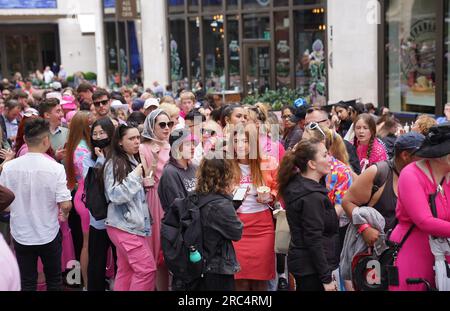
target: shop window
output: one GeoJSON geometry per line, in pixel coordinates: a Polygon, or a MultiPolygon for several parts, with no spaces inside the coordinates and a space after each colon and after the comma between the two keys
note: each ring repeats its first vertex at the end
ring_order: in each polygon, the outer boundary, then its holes
{"type": "Polygon", "coordinates": [[[294,20],[295,26],[294,30],[295,42],[295,48],[294,52],[295,58],[295,80],[296,88],[301,90],[304,95],[309,95],[312,103],[326,104],[326,58],[325,43],[326,37],[325,10],[321,13],[317,13],[314,9],[294,11],[294,20]]]}
{"type": "Polygon", "coordinates": [[[403,1],[399,0],[392,0],[387,2],[386,13],[386,51],[387,61],[386,80],[387,99],[390,109],[395,112],[405,111],[431,113],[435,112],[437,35],[436,30],[436,1],[418,0],[403,1]]]}

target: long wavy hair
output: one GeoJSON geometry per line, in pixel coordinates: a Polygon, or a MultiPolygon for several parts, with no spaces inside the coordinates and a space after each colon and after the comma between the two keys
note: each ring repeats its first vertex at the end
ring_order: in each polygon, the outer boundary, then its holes
{"type": "MultiPolygon", "coordinates": [[[[249,146],[250,155],[248,159],[251,173],[252,182],[254,186],[258,187],[264,185],[263,175],[262,173],[261,166],[262,160],[261,156],[260,141],[259,135],[255,125],[247,125],[244,129],[245,138],[248,140],[249,146]]],[[[228,145],[228,154],[234,155],[232,160],[233,168],[237,182],[239,183],[242,174],[239,165],[238,158],[238,154],[234,151],[235,143],[235,139],[239,140],[239,138],[242,138],[242,133],[238,131],[234,131],[233,135],[230,135],[228,145]]]]}
{"type": "Polygon", "coordinates": [[[82,111],[77,112],[71,121],[69,131],[70,131],[67,143],[66,152],[66,163],[67,185],[70,190],[74,190],[77,180],[76,182],[74,159],[74,153],[80,142],[84,139],[87,143],[87,147],[91,145],[90,133],[89,118],[89,113],[82,111]]]}
{"type": "MultiPolygon", "coordinates": [[[[134,168],[129,160],[128,156],[122,146],[120,146],[120,142],[130,129],[135,129],[135,127],[126,125],[120,125],[115,131],[111,144],[111,149],[109,154],[107,158],[107,162],[111,161],[111,165],[113,165],[113,169],[114,183],[120,184],[134,168]]],[[[134,157],[139,164],[141,162],[140,157],[138,152],[134,157]]]]}
{"type": "Polygon", "coordinates": [[[323,142],[320,140],[313,139],[303,140],[297,144],[293,150],[287,152],[284,156],[279,169],[278,174],[278,185],[279,193],[284,197],[284,192],[289,184],[295,176],[299,173],[306,173],[308,169],[308,162],[315,159],[318,152],[318,145],[323,142]]]}
{"type": "MultiPolygon", "coordinates": [[[[320,129],[322,130],[325,135],[325,145],[330,154],[337,159],[345,164],[350,165],[349,161],[349,157],[344,141],[340,135],[333,130],[323,126],[319,125],[320,129]]],[[[309,130],[307,127],[305,130],[315,139],[320,141],[324,139],[322,133],[318,130],[309,130]]]]}

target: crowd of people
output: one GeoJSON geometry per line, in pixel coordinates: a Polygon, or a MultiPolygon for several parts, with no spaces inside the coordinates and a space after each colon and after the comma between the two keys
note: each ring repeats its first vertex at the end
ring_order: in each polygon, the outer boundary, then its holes
{"type": "Polygon", "coordinates": [[[420,278],[435,286],[434,258],[428,240],[429,236],[450,238],[450,210],[448,205],[450,162],[450,104],[445,106],[445,117],[438,120],[426,115],[418,117],[411,129],[405,128],[387,108],[350,101],[327,106],[287,104],[281,111],[280,119],[267,102],[254,105],[226,104],[204,94],[199,97],[187,89],[172,95],[155,83],[155,91],[123,88],[118,93],[83,83],[74,89],[57,86],[49,90],[31,92],[26,84],[9,87],[4,82],[1,95],[0,206],[0,290],[61,290],[73,287],[67,278],[76,259],[80,269],[80,289],[91,291],[235,290],[240,291],[350,291],[357,290],[352,263],[357,255],[388,241],[403,243],[394,264],[398,272],[398,282],[390,284],[389,290],[426,290],[425,284],[409,284],[408,278],[420,278]],[[187,284],[166,265],[168,246],[162,242],[164,218],[182,198],[188,198],[193,193],[208,202],[200,209],[204,243],[201,247],[205,261],[203,277],[194,284],[187,284]],[[290,233],[289,250],[285,253],[275,253],[277,222],[272,215],[279,210],[285,211],[290,233]],[[435,194],[436,215],[429,208],[429,194],[435,194]],[[104,214],[96,208],[103,203],[106,207],[104,214]]]}

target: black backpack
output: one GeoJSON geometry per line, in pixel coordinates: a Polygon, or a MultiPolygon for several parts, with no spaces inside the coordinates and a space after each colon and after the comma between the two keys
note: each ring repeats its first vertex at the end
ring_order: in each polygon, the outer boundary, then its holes
{"type": "Polygon", "coordinates": [[[194,193],[190,193],[185,199],[176,199],[166,212],[161,225],[161,245],[163,252],[165,263],[174,276],[174,281],[181,282],[187,288],[196,281],[202,278],[206,264],[206,259],[203,250],[203,234],[200,211],[200,209],[212,201],[210,200],[200,202],[199,197],[194,193]],[[201,260],[195,263],[190,260],[190,253],[196,251],[200,252],[201,260]]]}
{"type": "Polygon", "coordinates": [[[108,201],[106,199],[104,192],[102,178],[100,170],[90,167],[84,181],[84,192],[82,200],[92,215],[97,221],[105,219],[107,216],[108,201]]]}

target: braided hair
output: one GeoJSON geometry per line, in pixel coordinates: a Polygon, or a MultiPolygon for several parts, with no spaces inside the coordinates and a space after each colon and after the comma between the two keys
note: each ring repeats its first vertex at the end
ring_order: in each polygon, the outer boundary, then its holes
{"type": "MultiPolygon", "coordinates": [[[[376,135],[376,123],[374,119],[370,114],[365,113],[360,115],[359,115],[356,119],[354,123],[356,129],[356,124],[361,120],[365,122],[369,128],[371,135],[367,152],[367,159],[370,163],[370,158],[372,154],[373,148],[375,143],[376,135]]],[[[355,143],[357,143],[357,139],[355,136],[355,143]]]]}

